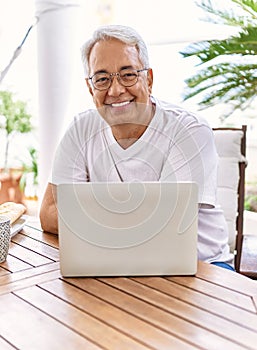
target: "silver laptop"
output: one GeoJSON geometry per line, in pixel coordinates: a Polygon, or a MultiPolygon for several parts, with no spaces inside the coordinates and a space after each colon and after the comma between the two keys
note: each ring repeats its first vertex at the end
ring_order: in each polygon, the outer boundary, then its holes
{"type": "Polygon", "coordinates": [[[61,272],[64,277],[87,276],[126,276],[167,275],[194,275],[197,270],[197,223],[198,219],[197,188],[196,183],[188,183],[134,182],[132,183],[82,183],[62,184],[57,186],[57,197],[61,272]]]}

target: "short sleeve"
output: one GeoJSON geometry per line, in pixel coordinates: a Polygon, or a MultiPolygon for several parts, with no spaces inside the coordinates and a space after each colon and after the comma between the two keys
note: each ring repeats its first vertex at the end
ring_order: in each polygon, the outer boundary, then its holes
{"type": "Polygon", "coordinates": [[[162,181],[188,181],[196,182],[198,186],[199,196],[199,203],[215,205],[216,201],[217,171],[218,158],[214,141],[214,138],[212,130],[207,123],[199,121],[200,120],[192,115],[179,119],[176,126],[176,132],[174,133],[170,147],[168,156],[162,171],[161,178],[162,181]]]}
{"type": "Polygon", "coordinates": [[[70,127],[69,127],[61,141],[57,149],[54,160],[52,172],[52,183],[57,185],[61,183],[74,182],[83,182],[87,181],[87,168],[85,160],[85,151],[86,143],[83,141],[79,131],[79,119],[74,119],[74,121],[70,127]]]}

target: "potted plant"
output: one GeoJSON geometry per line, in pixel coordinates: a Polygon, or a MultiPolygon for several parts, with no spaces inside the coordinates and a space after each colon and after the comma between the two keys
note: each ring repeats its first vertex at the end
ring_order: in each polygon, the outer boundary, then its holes
{"type": "Polygon", "coordinates": [[[20,100],[16,100],[12,92],[8,91],[0,91],[0,131],[3,130],[5,135],[4,150],[4,159],[3,166],[0,171],[0,203],[8,201],[22,202],[22,193],[19,186],[19,182],[22,175],[22,169],[13,169],[9,163],[9,146],[13,139],[20,133],[27,133],[31,132],[33,128],[31,120],[32,116],[27,111],[26,103],[20,100]]]}

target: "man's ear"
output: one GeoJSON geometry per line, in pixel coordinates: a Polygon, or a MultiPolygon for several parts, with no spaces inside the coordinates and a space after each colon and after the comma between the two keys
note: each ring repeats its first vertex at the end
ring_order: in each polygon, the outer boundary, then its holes
{"type": "Polygon", "coordinates": [[[151,68],[149,68],[147,72],[148,88],[150,95],[152,91],[153,81],[153,72],[151,68]]]}
{"type": "Polygon", "coordinates": [[[93,92],[92,87],[88,80],[88,78],[85,78],[86,83],[88,88],[91,95],[93,96],[93,92]]]}

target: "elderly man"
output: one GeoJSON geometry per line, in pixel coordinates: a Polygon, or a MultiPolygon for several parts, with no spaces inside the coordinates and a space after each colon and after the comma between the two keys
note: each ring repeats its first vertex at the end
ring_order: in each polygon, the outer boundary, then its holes
{"type": "Polygon", "coordinates": [[[170,103],[163,102],[152,96],[153,74],[149,64],[147,48],[139,34],[131,28],[117,25],[112,25],[98,28],[94,33],[92,39],[88,40],[81,49],[87,85],[97,109],[88,110],[76,116],[61,142],[56,154],[51,181],[48,185],[41,205],[40,216],[43,229],[50,232],[58,233],[56,198],[56,185],[69,182],[164,181],[193,181],[198,184],[199,192],[198,247],[198,259],[232,269],[232,256],[229,252],[227,228],[223,213],[216,203],[216,188],[217,156],[212,131],[207,122],[198,116],[170,103]]]}

